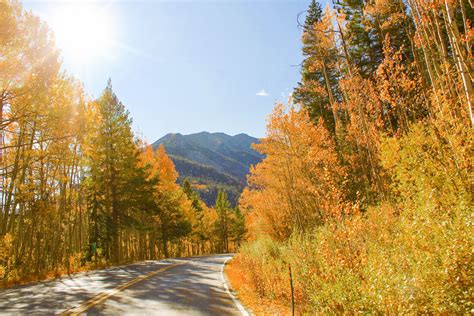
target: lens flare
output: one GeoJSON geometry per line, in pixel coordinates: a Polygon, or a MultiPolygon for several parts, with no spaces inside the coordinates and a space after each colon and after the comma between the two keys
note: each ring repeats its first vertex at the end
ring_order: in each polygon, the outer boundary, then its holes
{"type": "Polygon", "coordinates": [[[62,50],[64,55],[72,58],[76,61],[88,62],[98,57],[105,57],[111,54],[111,49],[113,49],[115,24],[111,14],[106,7],[100,7],[90,3],[82,5],[75,5],[63,6],[56,9],[50,23],[55,35],[58,47],[62,50]]]}

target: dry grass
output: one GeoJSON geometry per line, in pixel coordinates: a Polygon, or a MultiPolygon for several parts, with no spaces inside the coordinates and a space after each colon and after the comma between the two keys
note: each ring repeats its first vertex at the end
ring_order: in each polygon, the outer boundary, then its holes
{"type": "Polygon", "coordinates": [[[231,260],[226,266],[225,271],[232,288],[236,293],[239,299],[244,306],[254,314],[259,315],[291,315],[291,311],[289,307],[283,305],[279,302],[270,300],[266,298],[262,298],[246,284],[246,279],[244,276],[244,270],[239,265],[239,261],[231,260]]]}
{"type": "Polygon", "coordinates": [[[112,265],[103,263],[98,263],[100,264],[88,265],[74,268],[69,270],[65,268],[59,269],[42,274],[38,275],[30,275],[8,280],[0,281],[0,289],[4,288],[8,288],[13,286],[39,282],[42,281],[46,281],[56,279],[66,275],[71,275],[82,272],[102,269],[112,267],[112,265]]]}

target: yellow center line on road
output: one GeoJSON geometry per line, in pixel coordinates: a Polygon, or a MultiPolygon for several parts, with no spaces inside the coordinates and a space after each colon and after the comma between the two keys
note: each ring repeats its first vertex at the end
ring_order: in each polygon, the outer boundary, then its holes
{"type": "Polygon", "coordinates": [[[79,305],[65,311],[58,315],[66,316],[65,315],[71,316],[74,315],[79,315],[87,310],[92,307],[102,302],[121,291],[131,286],[144,280],[154,276],[161,272],[163,272],[173,267],[184,264],[186,262],[178,262],[164,267],[146,274],[140,276],[113,289],[99,294],[84,302],[79,305]]]}

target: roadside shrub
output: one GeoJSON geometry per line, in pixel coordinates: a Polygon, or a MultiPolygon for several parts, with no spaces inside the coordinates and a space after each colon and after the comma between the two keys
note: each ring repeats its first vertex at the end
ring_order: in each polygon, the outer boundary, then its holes
{"type": "Polygon", "coordinates": [[[450,221],[443,221],[428,212],[413,213],[408,210],[400,212],[394,205],[385,204],[340,222],[332,222],[304,235],[293,235],[286,243],[277,243],[268,239],[261,239],[244,246],[235,260],[240,269],[245,270],[244,291],[252,291],[265,298],[289,305],[290,297],[287,262],[291,264],[293,271],[297,310],[302,313],[342,313],[346,312],[405,313],[462,313],[472,309],[473,283],[472,236],[467,218],[459,214],[450,221]]]}
{"type": "Polygon", "coordinates": [[[12,265],[13,261],[11,255],[11,251],[13,243],[13,239],[11,234],[5,234],[0,240],[0,284],[5,281],[10,279],[16,275],[15,271],[12,270],[12,265]]]}
{"type": "Polygon", "coordinates": [[[245,244],[240,248],[240,252],[234,260],[236,265],[245,270],[243,283],[247,286],[245,290],[255,293],[259,296],[268,298],[274,300],[282,300],[286,301],[290,299],[289,295],[282,290],[288,282],[285,261],[284,246],[280,243],[264,237],[253,242],[245,244]]]}
{"type": "Polygon", "coordinates": [[[448,121],[434,119],[429,125],[425,122],[413,123],[405,135],[394,137],[383,137],[381,144],[381,164],[383,171],[390,179],[390,186],[378,205],[372,205],[363,212],[351,212],[339,217],[329,218],[323,223],[303,233],[293,233],[291,237],[277,243],[265,236],[244,247],[236,260],[248,277],[246,281],[249,285],[247,289],[255,291],[259,296],[282,301],[289,307],[290,298],[287,263],[291,264],[294,276],[295,298],[298,313],[332,313],[418,314],[464,314],[474,310],[474,258],[473,254],[474,244],[472,204],[472,131],[448,121]]]}

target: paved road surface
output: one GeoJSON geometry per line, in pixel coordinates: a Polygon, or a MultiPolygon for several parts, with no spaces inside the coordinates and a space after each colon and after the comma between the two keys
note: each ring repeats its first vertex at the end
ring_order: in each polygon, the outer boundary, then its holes
{"type": "Polygon", "coordinates": [[[228,291],[222,273],[223,264],[231,255],[216,255],[210,256],[145,262],[103,270],[81,273],[57,279],[0,291],[0,314],[71,314],[108,315],[131,314],[166,315],[241,315],[246,313],[243,308],[228,291]]]}

